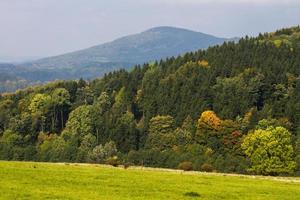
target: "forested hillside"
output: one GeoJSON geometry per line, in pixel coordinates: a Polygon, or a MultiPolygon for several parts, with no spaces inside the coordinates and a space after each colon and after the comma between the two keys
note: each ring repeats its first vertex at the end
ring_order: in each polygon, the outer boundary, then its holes
{"type": "Polygon", "coordinates": [[[178,168],[188,170],[251,173],[267,175],[300,175],[300,27],[294,27],[270,33],[262,34],[255,38],[245,37],[237,43],[232,42],[176,57],[141,66],[136,66],[129,72],[122,70],[110,73],[101,78],[90,82],[81,81],[61,81],[30,88],[11,94],[3,94],[0,99],[0,159],[15,160],[31,160],[61,162],[86,162],[107,163],[115,165],[119,163],[160,167],[178,168]]]}
{"type": "Polygon", "coordinates": [[[56,80],[89,79],[98,77],[115,70],[124,69],[130,69],[135,65],[155,61],[155,60],[180,55],[186,52],[193,51],[200,49],[204,49],[214,45],[221,44],[225,41],[237,40],[235,38],[231,39],[221,38],[206,34],[184,29],[172,27],[156,27],[143,32],[123,37],[110,42],[94,46],[90,48],[65,54],[14,65],[0,65],[0,72],[1,76],[10,80],[5,82],[0,80],[0,92],[13,92],[24,87],[56,80]]]}

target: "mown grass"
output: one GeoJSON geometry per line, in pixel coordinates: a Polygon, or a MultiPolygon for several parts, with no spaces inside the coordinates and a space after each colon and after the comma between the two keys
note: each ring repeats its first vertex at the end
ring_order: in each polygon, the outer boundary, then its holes
{"type": "Polygon", "coordinates": [[[0,200],[40,200],[44,199],[59,200],[81,200],[85,199],[92,200],[129,200],[147,199],[151,200],[160,199],[180,200],[185,199],[204,199],[208,200],[245,199],[253,199],[270,200],[274,199],[283,200],[300,200],[300,183],[296,182],[256,179],[245,177],[223,176],[160,171],[152,171],[148,170],[111,168],[98,165],[77,165],[42,163],[18,162],[10,162],[0,161],[0,200]]]}

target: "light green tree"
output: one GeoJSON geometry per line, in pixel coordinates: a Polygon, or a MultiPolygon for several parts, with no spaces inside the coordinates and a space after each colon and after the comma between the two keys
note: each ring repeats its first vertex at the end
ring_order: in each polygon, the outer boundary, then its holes
{"type": "Polygon", "coordinates": [[[42,121],[39,123],[43,132],[45,130],[45,126],[46,116],[49,111],[49,110],[51,103],[51,98],[49,95],[45,94],[36,94],[32,99],[28,108],[32,115],[34,120],[38,121],[42,121]]]}
{"type": "Polygon", "coordinates": [[[291,135],[288,130],[282,127],[273,127],[271,126],[266,129],[258,129],[254,131],[249,133],[244,139],[242,144],[242,148],[247,156],[250,160],[252,165],[249,170],[258,174],[269,175],[275,175],[282,174],[291,173],[295,170],[296,164],[293,158],[293,148],[291,144],[291,135]]]}
{"type": "Polygon", "coordinates": [[[31,112],[32,113],[37,113],[42,114],[46,112],[49,107],[49,105],[51,102],[51,97],[49,95],[45,94],[36,94],[32,99],[30,105],[29,104],[29,109],[31,112]]]}
{"type": "Polygon", "coordinates": [[[106,92],[102,92],[101,95],[100,95],[95,103],[95,107],[97,108],[99,113],[102,114],[108,110],[109,110],[110,106],[111,106],[111,102],[109,97],[107,93],[106,92]]]}
{"type": "Polygon", "coordinates": [[[125,93],[126,89],[125,87],[122,87],[116,94],[115,98],[115,102],[113,106],[113,109],[115,113],[118,113],[123,111],[126,110],[126,97],[125,93]]]}
{"type": "Polygon", "coordinates": [[[69,118],[66,124],[66,128],[65,128],[64,132],[70,133],[71,135],[75,135],[81,137],[85,136],[85,135],[93,133],[92,119],[91,118],[92,106],[88,105],[84,105],[77,108],[70,113],[69,118]]]}

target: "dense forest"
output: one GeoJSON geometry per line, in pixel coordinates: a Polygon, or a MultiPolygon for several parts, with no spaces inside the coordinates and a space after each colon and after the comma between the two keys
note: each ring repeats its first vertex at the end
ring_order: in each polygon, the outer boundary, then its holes
{"type": "Polygon", "coordinates": [[[103,78],[90,81],[59,81],[40,86],[32,87],[9,94],[2,94],[0,98],[0,159],[11,160],[24,160],[62,162],[83,162],[131,165],[137,165],[194,170],[271,175],[300,175],[300,27],[293,27],[270,33],[261,34],[257,37],[244,37],[238,43],[231,42],[190,53],[177,57],[173,57],[153,63],[135,66],[131,71],[121,70],[106,74],[103,78]]]}

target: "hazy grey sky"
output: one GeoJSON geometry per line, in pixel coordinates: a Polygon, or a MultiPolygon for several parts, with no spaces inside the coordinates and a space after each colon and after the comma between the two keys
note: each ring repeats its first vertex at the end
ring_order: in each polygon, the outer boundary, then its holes
{"type": "Polygon", "coordinates": [[[300,0],[0,0],[0,60],[7,58],[11,59],[16,58],[49,56],[59,54],[84,48],[112,40],[118,37],[143,31],[152,27],[165,25],[186,28],[219,36],[225,37],[242,36],[246,34],[251,35],[255,35],[260,32],[272,31],[278,28],[291,26],[300,24],[300,0]]]}

